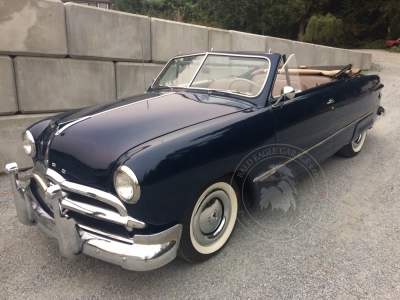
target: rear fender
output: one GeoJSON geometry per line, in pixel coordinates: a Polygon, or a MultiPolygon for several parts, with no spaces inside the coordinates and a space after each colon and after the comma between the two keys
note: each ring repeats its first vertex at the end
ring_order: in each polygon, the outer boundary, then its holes
{"type": "Polygon", "coordinates": [[[352,141],[356,140],[359,136],[361,134],[365,131],[371,128],[372,128],[373,125],[375,121],[376,115],[375,113],[372,113],[360,121],[358,123],[355,128],[352,138],[352,141]]]}

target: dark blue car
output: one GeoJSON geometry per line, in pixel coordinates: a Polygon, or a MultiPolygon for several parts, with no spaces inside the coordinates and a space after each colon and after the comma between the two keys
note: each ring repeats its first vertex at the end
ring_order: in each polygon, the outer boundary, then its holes
{"type": "Polygon", "coordinates": [[[202,262],[215,254],[226,244],[234,228],[240,207],[260,205],[257,195],[260,183],[275,182],[279,171],[288,167],[296,178],[304,173],[301,163],[311,165],[308,155],[316,165],[337,152],[343,156],[352,157],[361,151],[367,132],[384,109],[380,106],[382,85],[377,75],[362,75],[350,65],[338,68],[298,66],[293,55],[288,60],[284,55],[246,52],[209,52],[187,55],[179,55],[170,60],[146,93],[109,103],[80,109],[61,114],[34,124],[23,133],[23,148],[34,161],[34,168],[26,173],[19,173],[17,163],[6,164],[5,171],[10,175],[18,218],[25,225],[37,224],[47,235],[58,240],[61,255],[71,258],[82,253],[119,265],[127,269],[140,271],[158,268],[173,260],[178,254],[187,261],[202,262]],[[293,150],[279,150],[277,145],[289,145],[293,150]]]}

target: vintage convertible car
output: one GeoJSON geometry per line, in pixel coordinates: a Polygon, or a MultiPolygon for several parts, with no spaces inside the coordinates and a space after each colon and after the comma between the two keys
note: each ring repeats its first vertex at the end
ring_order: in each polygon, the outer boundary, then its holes
{"type": "MultiPolygon", "coordinates": [[[[367,131],[384,111],[380,105],[382,85],[377,75],[362,75],[350,65],[341,68],[297,66],[294,55],[287,59],[285,55],[249,52],[208,52],[188,55],[180,55],[171,59],[149,88],[146,93],[113,102],[66,112],[34,124],[23,133],[23,149],[33,159],[34,168],[26,172],[20,172],[16,163],[6,164],[5,171],[10,176],[18,219],[25,225],[37,225],[49,236],[57,239],[62,257],[74,257],[81,253],[134,270],[150,270],[165,265],[178,255],[192,262],[204,261],[219,251],[226,243],[232,232],[240,205],[256,205],[258,200],[254,195],[255,184],[267,178],[277,170],[307,153],[320,162],[337,152],[349,158],[359,153],[364,143],[367,131]],[[276,154],[273,167],[260,163],[246,176],[237,176],[238,166],[245,156],[264,145],[288,144],[303,150],[287,160],[276,154]]],[[[294,170],[297,176],[301,176],[302,170],[294,170]]]]}

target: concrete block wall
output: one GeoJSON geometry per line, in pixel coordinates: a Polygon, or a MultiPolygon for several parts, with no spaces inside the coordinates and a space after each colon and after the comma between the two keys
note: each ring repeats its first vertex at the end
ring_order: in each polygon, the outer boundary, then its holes
{"type": "Polygon", "coordinates": [[[270,37],[266,37],[266,50],[268,53],[271,49],[271,52],[275,53],[279,53],[289,55],[293,53],[293,43],[291,40],[287,40],[278,38],[270,37]]]}
{"type": "Polygon", "coordinates": [[[333,56],[334,58],[334,53],[335,49],[331,47],[323,46],[319,45],[315,45],[316,50],[315,55],[315,64],[318,65],[334,65],[334,61],[333,56]]]}
{"type": "Polygon", "coordinates": [[[151,29],[152,61],[156,63],[166,63],[171,57],[180,53],[191,53],[208,51],[209,49],[208,45],[209,39],[207,27],[193,25],[170,21],[153,18],[151,21],[151,29]]]}
{"type": "Polygon", "coordinates": [[[116,71],[117,85],[116,89],[117,93],[117,98],[120,99],[125,98],[129,96],[137,94],[142,93],[148,88],[151,82],[155,79],[165,65],[155,64],[146,64],[121,62],[117,62],[115,66],[116,71]]]}
{"type": "Polygon", "coordinates": [[[24,115],[20,115],[4,116],[0,116],[0,163],[1,171],[3,171],[5,164],[16,161],[21,169],[32,167],[32,162],[30,157],[26,155],[22,147],[22,133],[26,128],[35,123],[43,119],[50,117],[55,114],[34,114],[24,115]]]}
{"type": "Polygon", "coordinates": [[[0,108],[0,115],[8,115],[16,113],[18,110],[17,98],[15,82],[13,62],[11,58],[7,56],[0,56],[0,99],[1,103],[0,108]]]}
{"type": "Polygon", "coordinates": [[[368,53],[362,53],[361,65],[361,69],[364,70],[369,70],[371,68],[372,62],[372,54],[368,53]]]}
{"type": "Polygon", "coordinates": [[[212,28],[208,28],[208,33],[209,39],[208,44],[209,50],[213,49],[215,51],[230,51],[231,49],[231,35],[230,31],[220,29],[212,28]]]}
{"type": "Polygon", "coordinates": [[[59,0],[13,0],[0,7],[0,174],[6,162],[15,161],[23,168],[31,167],[30,158],[23,153],[21,145],[21,134],[24,129],[39,120],[59,112],[127,97],[144,91],[171,57],[180,53],[204,52],[213,49],[217,51],[270,51],[289,55],[295,52],[298,64],[316,65],[347,64],[351,62],[362,69],[369,69],[371,65],[371,54],[304,43],[271,37],[181,23],[69,3],[64,4],[59,0]]]}
{"type": "Polygon", "coordinates": [[[315,65],[316,48],[314,44],[305,43],[294,41],[293,44],[293,53],[295,53],[298,64],[305,65],[315,65]]]}
{"type": "Polygon", "coordinates": [[[11,0],[1,5],[0,16],[0,54],[15,55],[49,56],[64,57],[68,54],[67,46],[66,31],[65,14],[64,5],[58,1],[32,0],[11,0]]]}
{"type": "Polygon", "coordinates": [[[19,107],[20,112],[25,113],[52,112],[63,111],[106,102],[116,100],[115,77],[115,71],[113,62],[50,58],[28,57],[18,57],[14,59],[19,107]]]}
{"type": "Polygon", "coordinates": [[[230,31],[231,37],[231,51],[262,51],[262,52],[266,51],[266,38],[267,37],[258,35],[241,32],[234,31],[230,31]]]}
{"type": "Polygon", "coordinates": [[[100,59],[118,61],[143,61],[147,62],[151,60],[150,37],[150,19],[147,17],[120,12],[101,9],[93,9],[92,7],[69,3],[65,3],[65,7],[69,55],[74,58],[100,59]]]}

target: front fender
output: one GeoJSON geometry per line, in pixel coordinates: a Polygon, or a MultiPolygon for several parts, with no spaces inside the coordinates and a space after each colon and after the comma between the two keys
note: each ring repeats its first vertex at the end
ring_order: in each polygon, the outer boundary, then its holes
{"type": "MultiPolygon", "coordinates": [[[[258,147],[266,142],[270,143],[274,140],[272,117],[265,117],[265,109],[249,109],[182,129],[161,137],[156,138],[129,151],[119,158],[113,169],[112,175],[119,166],[125,165],[131,168],[138,178],[141,189],[141,197],[136,204],[127,205],[127,210],[132,217],[137,217],[147,224],[165,226],[180,222],[189,202],[200,189],[208,183],[217,178],[227,174],[231,174],[246,154],[253,149],[258,147]]],[[[110,192],[115,193],[111,177],[110,179],[110,192]]]]}

